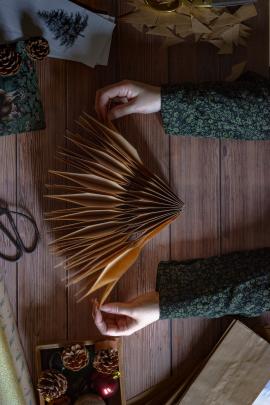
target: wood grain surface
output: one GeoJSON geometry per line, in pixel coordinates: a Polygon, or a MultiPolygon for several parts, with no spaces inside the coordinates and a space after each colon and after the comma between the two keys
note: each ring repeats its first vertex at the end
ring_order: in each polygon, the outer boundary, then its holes
{"type": "MultiPolygon", "coordinates": [[[[7,204],[16,209],[17,205],[17,156],[16,152],[17,138],[15,134],[8,137],[0,137],[0,160],[1,164],[0,177],[0,200],[3,205],[7,204]]],[[[10,263],[0,258],[0,269],[1,275],[4,275],[5,284],[9,295],[15,317],[17,318],[17,289],[18,285],[17,280],[17,263],[10,263]]],[[[12,255],[16,252],[8,239],[0,232],[0,251],[5,254],[12,255]]],[[[5,218],[1,218],[1,223],[9,228],[8,222],[5,218]]]]}
{"type": "MultiPolygon", "coordinates": [[[[165,378],[170,374],[171,364],[170,336],[170,325],[168,321],[160,321],[124,340],[125,358],[134,360],[125,362],[125,373],[127,377],[126,389],[129,397],[130,397],[165,378]]],[[[122,38],[118,44],[118,76],[119,80],[130,79],[155,84],[165,83],[167,79],[167,51],[161,48],[159,40],[146,37],[141,33],[137,32],[130,26],[123,24],[118,27],[118,38],[122,38]]],[[[147,117],[138,115],[125,118],[119,122],[119,127],[126,138],[137,147],[139,153],[146,165],[169,181],[169,138],[164,135],[158,117],[154,115],[147,117]]],[[[142,293],[155,289],[156,270],[159,261],[169,259],[169,243],[170,237],[169,228],[166,228],[145,247],[138,261],[123,278],[118,287],[118,300],[124,300],[131,299],[142,293]]],[[[118,11],[124,12],[124,7],[118,11]]]]}
{"type": "MultiPolygon", "coordinates": [[[[94,338],[99,335],[91,319],[89,300],[77,305],[74,295],[78,287],[66,289],[63,281],[66,275],[64,268],[53,269],[58,260],[50,254],[48,247],[51,236],[50,228],[43,219],[44,212],[60,206],[44,199],[45,184],[54,181],[48,175],[48,169],[62,166],[54,159],[57,146],[66,144],[65,133],[66,128],[75,129],[74,121],[82,111],[94,113],[95,90],[105,85],[123,79],[132,79],[154,84],[177,83],[188,81],[222,80],[229,74],[233,64],[244,60],[248,61],[248,68],[263,74],[268,74],[269,47],[268,30],[268,1],[258,0],[257,5],[259,15],[252,23],[254,29],[248,48],[239,47],[233,55],[217,55],[216,49],[208,45],[184,43],[165,50],[158,38],[143,35],[127,25],[119,24],[114,33],[109,65],[92,69],[78,63],[49,59],[38,64],[39,81],[46,115],[47,128],[43,131],[0,138],[0,171],[1,198],[14,206],[27,208],[36,219],[41,235],[41,240],[37,250],[32,255],[26,255],[16,264],[0,263],[18,323],[20,334],[34,381],[36,377],[34,355],[35,345],[61,339],[94,338]]],[[[155,288],[156,268],[160,260],[195,258],[218,254],[240,249],[261,247],[269,244],[270,212],[270,142],[245,142],[174,137],[165,136],[158,115],[144,116],[135,115],[121,120],[116,124],[124,135],[138,150],[147,166],[168,180],[171,186],[185,203],[184,212],[176,222],[150,242],[135,265],[125,275],[112,295],[112,299],[126,300],[155,288]]],[[[183,378],[212,348],[228,323],[229,319],[215,320],[189,319],[185,320],[161,321],[124,340],[125,377],[127,397],[132,397],[177,371],[183,378]]],[[[126,10],[126,1],[80,0],[79,4],[117,16],[126,10]]],[[[259,319],[247,321],[250,326],[270,321],[270,315],[265,315],[259,319]]],[[[7,252],[10,248],[8,242],[0,235],[1,248],[7,252]]],[[[31,230],[25,227],[25,237],[31,238],[31,230]]]]}
{"type": "MultiPolygon", "coordinates": [[[[186,204],[182,218],[171,225],[171,259],[181,260],[197,257],[205,257],[220,253],[220,152],[219,140],[182,137],[170,137],[170,177],[172,188],[176,187],[177,192],[186,204]]],[[[172,320],[172,333],[173,371],[181,370],[183,378],[187,376],[199,361],[203,359],[220,336],[220,320],[185,319],[185,320],[172,320]]],[[[177,46],[169,51],[169,80],[171,84],[187,81],[206,81],[219,79],[218,58],[216,51],[211,46],[198,44],[194,45],[184,45],[184,59],[177,46]]]]}
{"type": "MultiPolygon", "coordinates": [[[[29,210],[36,220],[41,236],[40,242],[35,252],[31,254],[24,254],[22,258],[18,263],[18,323],[21,338],[31,370],[35,376],[35,353],[34,349],[37,344],[48,341],[57,341],[66,337],[67,329],[67,306],[65,285],[62,280],[65,274],[63,269],[53,269],[58,260],[49,252],[48,245],[51,238],[50,227],[43,221],[44,212],[51,210],[54,205],[49,200],[42,198],[46,191],[45,184],[52,182],[48,175],[48,170],[55,165],[55,153],[57,145],[63,145],[66,125],[66,62],[48,59],[39,66],[39,79],[46,117],[47,128],[43,131],[18,135],[17,148],[17,184],[18,206],[29,210]]],[[[31,238],[31,230],[26,227],[25,232],[31,238]]]]}

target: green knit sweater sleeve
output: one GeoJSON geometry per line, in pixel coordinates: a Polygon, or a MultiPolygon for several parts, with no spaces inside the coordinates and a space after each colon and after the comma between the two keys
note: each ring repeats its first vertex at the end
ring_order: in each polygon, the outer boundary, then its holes
{"type": "Polygon", "coordinates": [[[256,316],[270,309],[270,248],[265,248],[252,251],[237,252],[226,255],[180,262],[173,261],[159,263],[157,278],[157,288],[160,298],[160,309],[161,319],[172,318],[203,317],[213,318],[228,315],[256,316]]]}
{"type": "Polygon", "coordinates": [[[270,100],[270,81],[256,74],[248,73],[235,82],[202,83],[198,84],[188,83],[176,86],[163,86],[161,92],[161,114],[164,128],[166,133],[172,135],[194,136],[254,140],[270,140],[270,116],[269,112],[270,100]]]}

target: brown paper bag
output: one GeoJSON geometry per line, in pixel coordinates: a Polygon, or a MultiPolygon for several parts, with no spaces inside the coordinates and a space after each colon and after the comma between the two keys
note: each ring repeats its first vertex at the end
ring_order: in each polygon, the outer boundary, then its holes
{"type": "Polygon", "coordinates": [[[207,363],[185,394],[177,403],[183,405],[252,405],[266,385],[270,379],[270,346],[268,342],[259,336],[240,322],[238,321],[233,324],[209,359],[207,363]]]}
{"type": "MultiPolygon", "coordinates": [[[[184,382],[181,378],[181,375],[176,374],[176,375],[170,377],[131,399],[126,403],[129,405],[169,405],[182,404],[179,401],[187,391],[191,384],[194,380],[199,374],[207,363],[209,359],[215,352],[236,322],[237,321],[233,321],[229,327],[225,332],[221,338],[207,357],[199,364],[197,366],[184,382]]],[[[270,343],[270,324],[265,326],[256,328],[257,333],[260,335],[270,343]]]]}

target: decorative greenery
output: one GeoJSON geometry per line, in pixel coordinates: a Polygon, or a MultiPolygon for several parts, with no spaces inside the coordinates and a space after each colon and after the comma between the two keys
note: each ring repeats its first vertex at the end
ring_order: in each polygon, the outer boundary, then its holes
{"type": "Polygon", "coordinates": [[[88,25],[88,15],[79,13],[80,12],[72,13],[68,13],[62,9],[57,9],[48,11],[44,10],[42,11],[38,11],[38,15],[44,20],[46,25],[54,34],[54,40],[60,40],[60,46],[70,47],[74,45],[74,43],[79,36],[83,37],[82,33],[88,25]]]}
{"type": "Polygon", "coordinates": [[[0,135],[5,135],[41,129],[45,128],[44,116],[40,98],[37,77],[33,63],[29,58],[25,50],[25,41],[18,41],[16,45],[16,50],[22,59],[22,62],[18,73],[13,76],[7,77],[0,77],[0,135]]]}

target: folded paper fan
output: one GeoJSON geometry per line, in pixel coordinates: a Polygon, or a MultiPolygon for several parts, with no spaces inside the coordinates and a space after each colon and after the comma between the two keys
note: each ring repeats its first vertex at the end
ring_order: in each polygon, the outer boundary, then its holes
{"type": "Polygon", "coordinates": [[[82,281],[86,283],[79,293],[79,301],[100,288],[104,288],[101,302],[104,302],[120,278],[137,259],[144,245],[153,237],[178,216],[182,208],[183,204],[171,190],[165,181],[148,170],[144,165],[136,149],[115,130],[100,123],[85,113],[79,119],[78,124],[84,135],[69,132],[67,138],[72,148],[62,148],[59,153],[60,159],[64,161],[71,170],[63,171],[49,171],[55,176],[62,179],[62,183],[48,186],[54,192],[46,197],[67,202],[71,205],[65,209],[58,210],[47,213],[47,219],[57,224],[53,229],[56,236],[51,244],[54,252],[66,258],[62,263],[69,272],[69,285],[82,281]]]}

